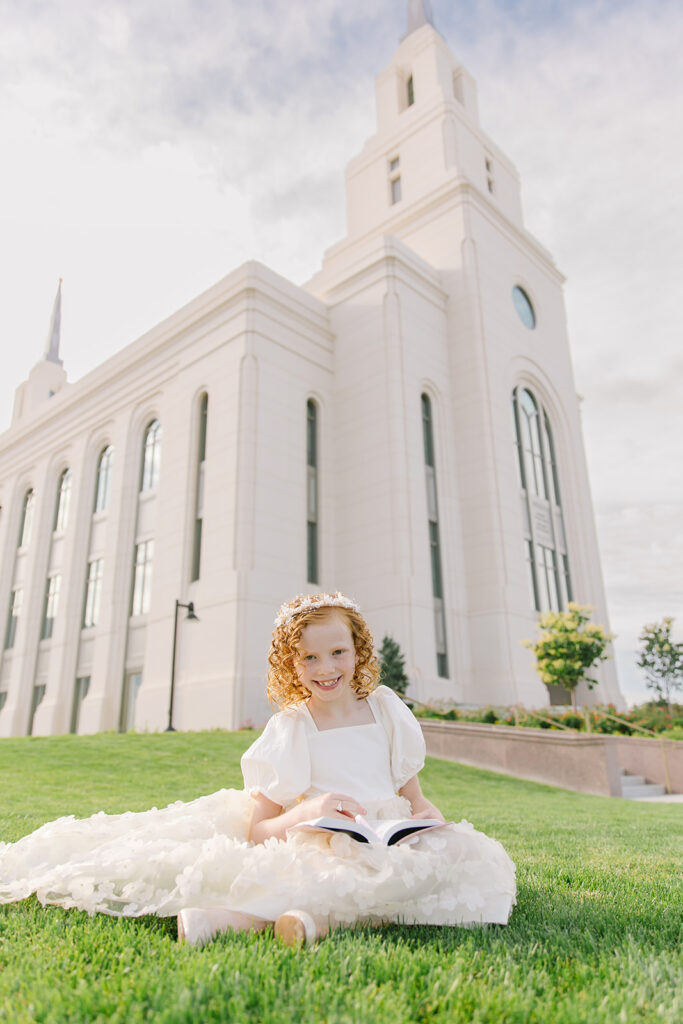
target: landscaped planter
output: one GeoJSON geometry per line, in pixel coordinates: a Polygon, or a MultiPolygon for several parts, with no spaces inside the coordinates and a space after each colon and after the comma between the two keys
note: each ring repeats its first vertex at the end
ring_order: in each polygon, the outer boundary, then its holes
{"type": "MultiPolygon", "coordinates": [[[[621,796],[621,771],[640,774],[650,781],[666,784],[661,742],[657,739],[522,728],[511,726],[419,719],[429,754],[434,756],[578,791],[600,795],[621,796]]],[[[666,747],[670,786],[673,792],[683,792],[683,741],[666,741],[666,747]]]]}

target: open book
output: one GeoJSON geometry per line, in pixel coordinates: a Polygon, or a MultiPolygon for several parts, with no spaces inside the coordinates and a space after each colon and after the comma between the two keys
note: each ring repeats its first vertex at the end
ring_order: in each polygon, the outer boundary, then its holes
{"type": "Polygon", "coordinates": [[[322,817],[298,823],[287,830],[288,835],[299,831],[306,832],[323,832],[347,834],[358,842],[380,844],[389,846],[397,844],[411,836],[424,831],[442,827],[451,823],[433,819],[368,820],[359,815],[354,819],[349,817],[345,821],[339,818],[322,817]]]}

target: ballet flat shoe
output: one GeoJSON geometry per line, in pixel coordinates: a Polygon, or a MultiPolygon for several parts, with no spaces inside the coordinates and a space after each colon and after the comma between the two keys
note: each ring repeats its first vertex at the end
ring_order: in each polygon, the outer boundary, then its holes
{"type": "Polygon", "coordinates": [[[208,916],[204,910],[196,908],[184,908],[177,914],[178,942],[193,946],[202,946],[211,940],[213,936],[212,929],[208,916]]]}
{"type": "Polygon", "coordinates": [[[291,910],[279,916],[275,922],[274,929],[275,936],[281,939],[285,945],[294,947],[307,946],[316,942],[317,932],[315,921],[309,913],[299,910],[291,910]]]}

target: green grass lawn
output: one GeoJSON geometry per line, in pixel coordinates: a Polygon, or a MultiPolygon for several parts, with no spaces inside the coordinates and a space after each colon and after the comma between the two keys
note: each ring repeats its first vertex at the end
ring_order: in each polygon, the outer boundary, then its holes
{"type": "MultiPolygon", "coordinates": [[[[431,759],[422,775],[424,790],[450,818],[465,818],[502,841],[518,865],[519,901],[508,926],[472,929],[399,927],[337,931],[313,948],[296,951],[283,947],[269,935],[226,935],[201,950],[177,946],[175,919],[119,919],[41,907],[34,899],[0,909],[0,1020],[12,1022],[207,1022],[211,1021],[326,1022],[549,1022],[584,1024],[646,1021],[683,1022],[683,805],[646,804],[581,795],[431,759]]],[[[59,814],[142,809],[211,792],[224,786],[240,786],[239,757],[254,734],[213,732],[200,734],[118,735],[0,740],[0,839],[13,840],[59,814]]]]}

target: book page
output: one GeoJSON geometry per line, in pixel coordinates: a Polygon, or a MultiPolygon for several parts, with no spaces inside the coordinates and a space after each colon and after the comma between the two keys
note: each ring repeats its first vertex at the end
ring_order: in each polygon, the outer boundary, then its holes
{"type": "Polygon", "coordinates": [[[367,820],[358,816],[356,820],[367,824],[376,837],[375,841],[388,845],[392,845],[411,835],[430,829],[441,827],[444,823],[437,819],[402,819],[380,820],[367,820]]]}
{"type": "Polygon", "coordinates": [[[324,831],[348,834],[357,841],[367,843],[376,842],[377,838],[369,823],[350,818],[333,818],[324,816],[319,818],[298,823],[287,830],[287,834],[299,831],[312,832],[324,831]]]}

